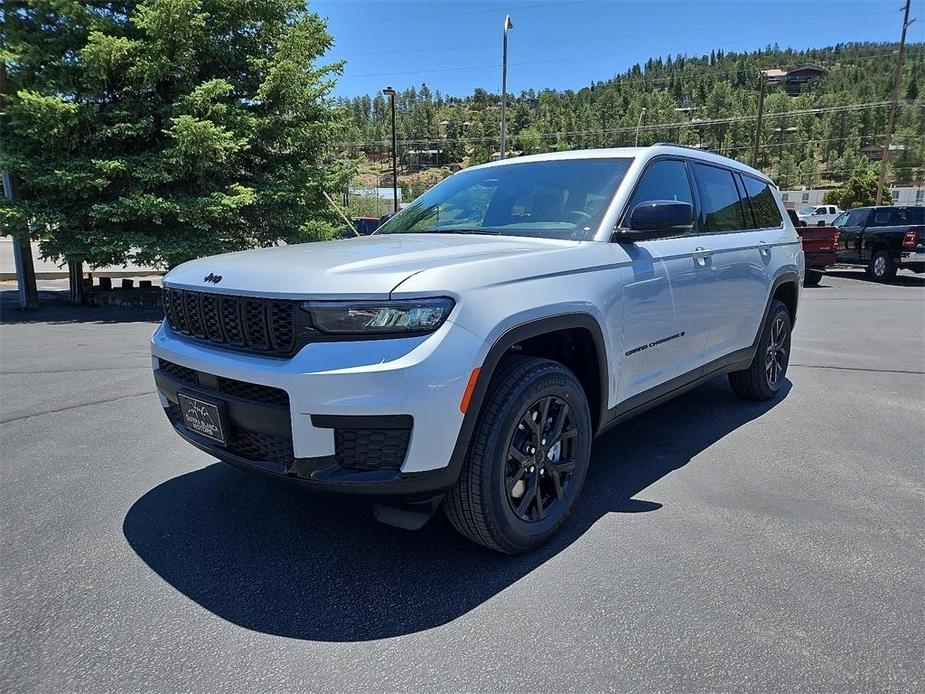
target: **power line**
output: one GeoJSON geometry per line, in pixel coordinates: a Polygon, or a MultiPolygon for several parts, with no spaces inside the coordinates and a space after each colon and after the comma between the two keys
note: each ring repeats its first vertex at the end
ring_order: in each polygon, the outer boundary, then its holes
{"type": "MultiPolygon", "coordinates": [[[[693,79],[705,74],[721,78],[738,76],[738,68],[731,68],[724,70],[718,70],[715,66],[705,65],[698,65],[692,62],[707,59],[705,56],[687,57],[686,60],[691,61],[690,68],[686,64],[678,74],[659,77],[643,75],[636,77],[617,77],[599,82],[605,87],[628,84],[641,83],[657,84],[670,82],[671,80],[682,81],[693,79]]],[[[828,72],[855,67],[857,63],[880,59],[893,56],[894,52],[885,52],[856,58],[852,58],[850,64],[840,65],[831,61],[819,61],[820,67],[824,67],[828,72]]],[[[497,69],[497,64],[479,66],[464,66],[431,70],[427,73],[463,71],[473,69],[497,69]]],[[[362,75],[352,75],[352,77],[387,76],[392,76],[400,74],[413,74],[410,72],[370,73],[362,75]]],[[[557,58],[547,61],[538,61],[534,63],[512,63],[512,65],[543,64],[550,62],[560,62],[557,58]]],[[[352,97],[343,99],[348,102],[359,97],[352,97]]]]}
{"type": "MultiPolygon", "coordinates": [[[[672,128],[698,128],[756,120],[757,114],[722,118],[682,121],[645,125],[638,128],[641,132],[657,131],[672,128]]],[[[874,102],[836,106],[810,108],[768,113],[767,118],[859,111],[874,108],[880,108],[890,105],[889,101],[874,102]]],[[[545,138],[615,134],[636,131],[637,126],[621,126],[623,127],[577,131],[556,131],[540,133],[540,137],[545,138]]],[[[459,138],[427,138],[399,140],[399,144],[455,143],[495,142],[499,137],[487,136],[478,138],[463,137],[459,138]]],[[[383,145],[389,142],[385,140],[341,141],[338,145],[383,145]]],[[[914,102],[903,102],[910,105],[914,102]]]]}

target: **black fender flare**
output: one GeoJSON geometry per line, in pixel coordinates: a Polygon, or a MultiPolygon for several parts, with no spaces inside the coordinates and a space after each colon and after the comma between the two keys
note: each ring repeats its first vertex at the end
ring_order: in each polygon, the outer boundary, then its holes
{"type": "Polygon", "coordinates": [[[610,391],[610,370],[602,326],[592,314],[576,312],[546,316],[519,324],[507,330],[493,343],[480,367],[480,371],[461,426],[448,466],[455,481],[458,476],[468,450],[488,388],[499,363],[511,347],[527,339],[550,333],[576,328],[588,330],[593,340],[597,357],[600,398],[599,412],[592,412],[592,425],[595,432],[606,415],[610,391]]]}
{"type": "Polygon", "coordinates": [[[769,314],[773,300],[779,288],[784,285],[790,283],[794,285],[796,294],[796,298],[791,317],[791,326],[795,325],[796,321],[800,292],[800,282],[798,273],[790,270],[781,273],[773,281],[764,312],[756,335],[752,347],[754,353],[757,348],[763,328],[769,314]]]}

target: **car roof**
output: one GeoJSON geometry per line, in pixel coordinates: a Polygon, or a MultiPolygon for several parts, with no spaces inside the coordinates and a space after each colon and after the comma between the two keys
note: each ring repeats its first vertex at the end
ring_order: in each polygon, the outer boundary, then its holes
{"type": "Polygon", "coordinates": [[[762,180],[772,183],[771,179],[763,173],[741,162],[719,155],[694,148],[673,144],[657,144],[645,147],[633,147],[582,149],[529,155],[482,164],[472,168],[485,168],[548,161],[574,160],[608,158],[638,158],[647,160],[659,156],[672,155],[719,165],[735,169],[743,173],[747,173],[762,180]]]}

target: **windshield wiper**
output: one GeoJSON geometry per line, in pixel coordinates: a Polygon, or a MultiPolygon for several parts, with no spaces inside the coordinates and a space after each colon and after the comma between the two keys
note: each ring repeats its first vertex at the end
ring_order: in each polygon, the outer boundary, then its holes
{"type": "Polygon", "coordinates": [[[492,235],[499,235],[503,232],[494,229],[480,228],[441,228],[439,229],[432,229],[423,231],[419,233],[456,234],[492,235]]]}

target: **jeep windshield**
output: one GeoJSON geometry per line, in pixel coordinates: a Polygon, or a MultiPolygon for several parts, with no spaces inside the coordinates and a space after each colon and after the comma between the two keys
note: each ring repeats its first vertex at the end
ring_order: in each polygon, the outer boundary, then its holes
{"type": "Polygon", "coordinates": [[[418,198],[378,230],[377,234],[424,233],[453,233],[540,237],[557,239],[588,240],[592,238],[617,188],[623,179],[632,160],[628,158],[593,158],[526,162],[468,169],[451,176],[418,198]]]}

